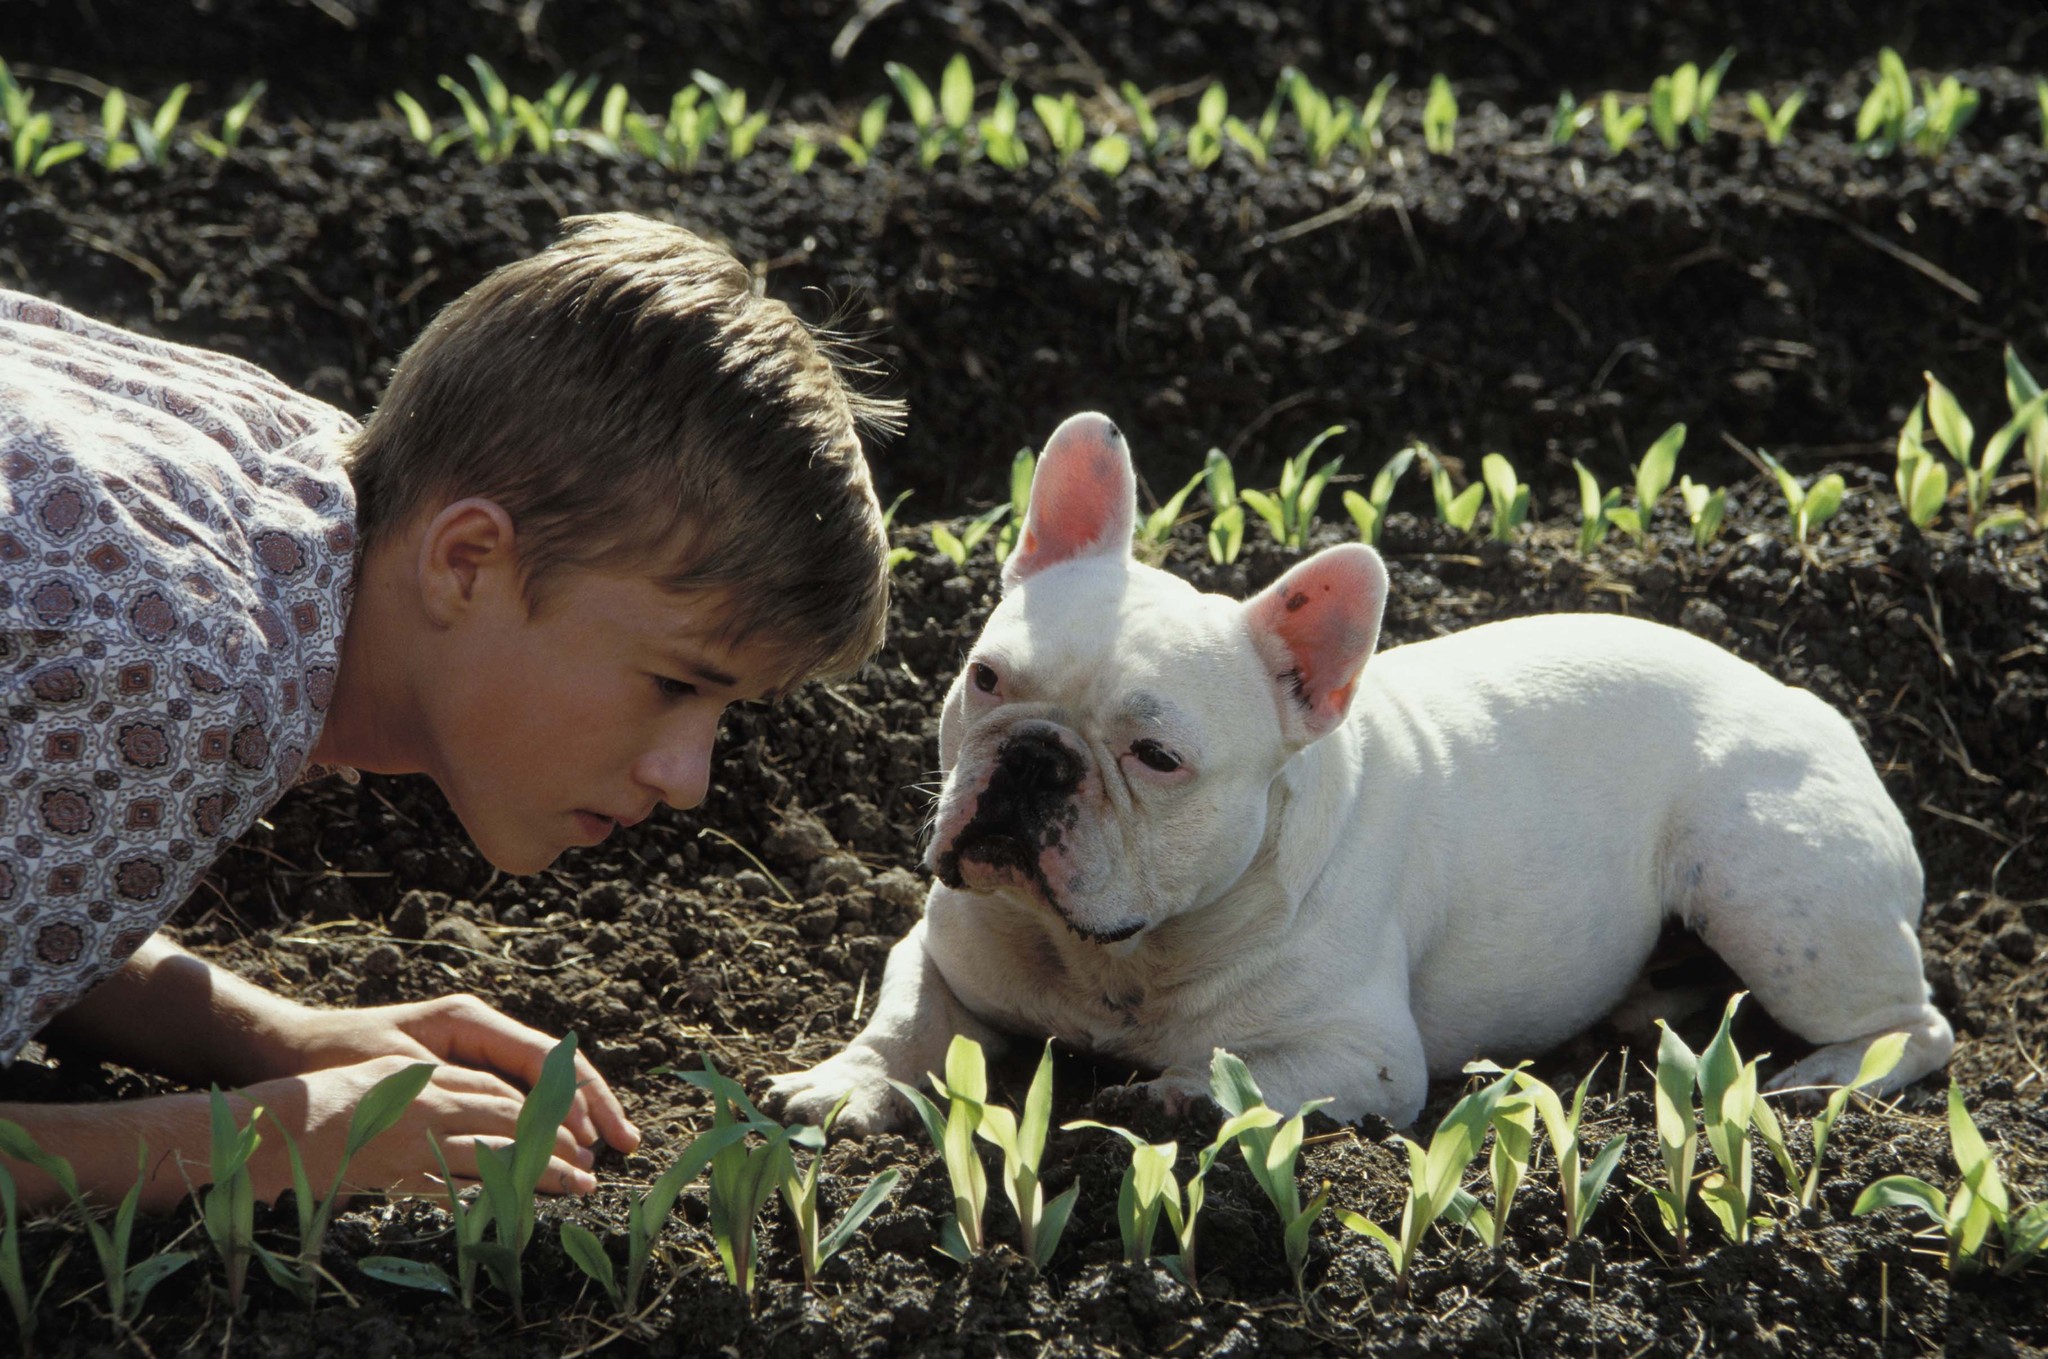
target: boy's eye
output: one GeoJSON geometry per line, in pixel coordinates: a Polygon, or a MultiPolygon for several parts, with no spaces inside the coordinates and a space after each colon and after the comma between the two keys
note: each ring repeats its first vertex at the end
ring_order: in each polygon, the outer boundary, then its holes
{"type": "Polygon", "coordinates": [[[1143,738],[1132,745],[1131,751],[1141,762],[1158,772],[1169,773],[1178,769],[1182,762],[1179,757],[1166,749],[1158,741],[1143,738]]]}
{"type": "Polygon", "coordinates": [[[665,676],[656,676],[656,684],[664,698],[679,699],[694,696],[698,691],[695,684],[665,676]]]}

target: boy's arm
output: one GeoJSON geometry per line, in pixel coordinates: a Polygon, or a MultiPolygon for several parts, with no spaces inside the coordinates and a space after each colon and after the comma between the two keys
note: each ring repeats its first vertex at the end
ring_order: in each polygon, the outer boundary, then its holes
{"type": "MultiPolygon", "coordinates": [[[[159,934],[147,941],[116,974],[50,1022],[44,1037],[129,1065],[195,1083],[210,1081],[232,1088],[389,1057],[450,1063],[501,1075],[530,1088],[555,1041],[469,996],[449,996],[421,1002],[353,1010],[319,1010],[280,997],[198,957],[159,934]]],[[[623,1151],[635,1149],[640,1138],[610,1088],[582,1053],[577,1056],[579,1089],[565,1128],[585,1146],[602,1139],[623,1151]]]]}

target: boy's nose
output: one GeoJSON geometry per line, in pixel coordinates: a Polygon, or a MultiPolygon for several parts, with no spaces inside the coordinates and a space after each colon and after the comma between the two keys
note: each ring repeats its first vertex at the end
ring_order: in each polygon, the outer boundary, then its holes
{"type": "Polygon", "coordinates": [[[657,745],[642,757],[635,771],[636,781],[655,790],[663,802],[677,809],[689,809],[700,805],[707,796],[712,749],[716,735],[716,723],[711,723],[703,730],[693,730],[673,737],[657,745]]]}

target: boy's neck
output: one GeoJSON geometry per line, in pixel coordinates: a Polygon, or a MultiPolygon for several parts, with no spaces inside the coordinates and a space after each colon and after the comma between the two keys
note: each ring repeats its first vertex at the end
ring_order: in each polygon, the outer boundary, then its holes
{"type": "Polygon", "coordinates": [[[415,773],[424,768],[411,669],[418,629],[423,625],[408,566],[419,548],[403,534],[378,541],[364,553],[358,572],[355,597],[344,632],[332,701],[311,758],[315,764],[350,767],[380,773],[415,773]]]}

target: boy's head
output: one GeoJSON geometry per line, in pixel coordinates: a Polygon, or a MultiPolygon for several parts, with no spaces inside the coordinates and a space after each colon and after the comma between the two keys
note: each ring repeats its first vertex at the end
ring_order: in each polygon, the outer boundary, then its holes
{"type": "Polygon", "coordinates": [[[901,423],[901,404],[859,394],[809,328],[781,302],[756,295],[749,271],[725,249],[677,226],[620,213],[570,218],[562,239],[533,257],[498,269],[443,310],[399,361],[383,401],[348,453],[364,549],[465,496],[493,500],[512,518],[529,604],[545,610],[551,582],[572,567],[643,576],[667,590],[718,600],[724,639],[769,647],[786,660],[786,680],[853,669],[880,644],[886,612],[886,539],[860,442],[861,429],[892,430],[901,423]]]}

